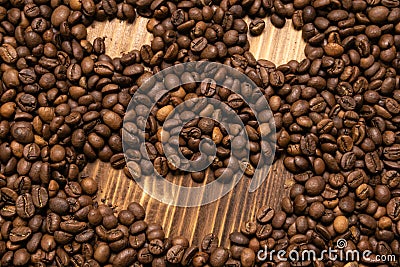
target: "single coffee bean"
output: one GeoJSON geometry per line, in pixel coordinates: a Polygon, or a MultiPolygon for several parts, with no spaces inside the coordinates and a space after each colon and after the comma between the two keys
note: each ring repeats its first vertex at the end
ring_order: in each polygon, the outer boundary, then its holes
{"type": "Polygon", "coordinates": [[[26,265],[29,261],[31,256],[25,248],[22,248],[15,251],[14,256],[14,258],[12,262],[14,266],[22,266],[26,265]]]}
{"type": "Polygon", "coordinates": [[[249,239],[244,235],[239,232],[234,232],[230,234],[229,238],[231,242],[239,245],[243,245],[245,246],[249,244],[249,239]]]}
{"type": "Polygon", "coordinates": [[[198,37],[191,42],[190,47],[193,52],[198,53],[202,51],[206,48],[207,44],[208,43],[206,38],[202,37],[198,37]]]}
{"type": "Polygon", "coordinates": [[[123,250],[116,255],[113,261],[113,265],[120,267],[127,266],[131,265],[134,261],[137,255],[137,253],[134,249],[130,248],[127,248],[123,250]]]}
{"type": "Polygon", "coordinates": [[[4,45],[0,46],[0,56],[3,60],[5,62],[9,64],[11,63],[15,63],[18,59],[18,55],[17,52],[14,47],[9,44],[2,44],[4,45]]]}
{"type": "Polygon", "coordinates": [[[167,261],[173,264],[179,263],[182,259],[185,252],[185,250],[182,246],[178,245],[176,245],[172,247],[167,251],[166,258],[167,261]]]}
{"type": "Polygon", "coordinates": [[[60,215],[65,215],[69,209],[69,204],[66,199],[58,197],[54,197],[56,198],[50,198],[49,203],[49,208],[54,212],[60,215]]]}
{"type": "Polygon", "coordinates": [[[228,259],[229,255],[228,251],[224,248],[220,247],[218,247],[211,253],[209,261],[211,266],[215,267],[219,267],[224,266],[224,265],[228,259]]]}
{"type": "Polygon", "coordinates": [[[400,217],[400,197],[393,197],[388,203],[386,207],[388,216],[393,220],[396,221],[398,221],[400,217]]]}
{"type": "Polygon", "coordinates": [[[248,248],[244,248],[242,252],[240,258],[242,266],[246,267],[250,267],[253,266],[256,260],[256,256],[255,252],[252,249],[248,248]]]}
{"type": "Polygon", "coordinates": [[[31,237],[32,231],[29,227],[19,226],[21,227],[16,227],[12,229],[9,235],[10,241],[13,242],[21,242],[31,237]]]}
{"type": "Polygon", "coordinates": [[[210,254],[211,253],[217,248],[219,244],[219,240],[217,236],[211,233],[211,234],[206,235],[203,239],[201,243],[201,247],[202,251],[203,251],[210,254]]]}
{"type": "Polygon", "coordinates": [[[43,187],[37,185],[33,185],[32,188],[32,200],[35,207],[39,208],[43,208],[47,205],[49,197],[48,194],[47,190],[43,187]]]}
{"type": "Polygon", "coordinates": [[[259,36],[264,31],[265,27],[265,22],[261,19],[256,19],[252,21],[249,26],[250,33],[254,36],[259,36]]]}
{"type": "Polygon", "coordinates": [[[33,203],[32,196],[28,193],[27,193],[20,195],[16,200],[15,204],[16,206],[16,211],[19,217],[20,216],[22,218],[27,219],[31,218],[34,215],[35,211],[35,207],[33,203]]]}
{"type": "Polygon", "coordinates": [[[275,213],[274,209],[273,209],[268,206],[264,206],[260,208],[257,213],[257,217],[256,217],[259,222],[264,224],[267,223],[272,220],[273,217],[275,213]]]}
{"type": "Polygon", "coordinates": [[[148,248],[142,248],[142,249],[138,251],[138,256],[137,254],[138,260],[139,262],[143,264],[148,264],[152,262],[153,261],[153,257],[151,253],[150,253],[148,248]]]}

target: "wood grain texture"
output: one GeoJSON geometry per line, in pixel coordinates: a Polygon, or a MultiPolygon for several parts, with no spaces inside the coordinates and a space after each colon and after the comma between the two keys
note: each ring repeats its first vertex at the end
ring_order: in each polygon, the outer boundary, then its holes
{"type": "MultiPolygon", "coordinates": [[[[85,175],[96,178],[99,184],[98,200],[102,200],[106,203],[115,206],[117,211],[126,208],[131,201],[136,201],[142,204],[146,208],[148,222],[156,222],[162,224],[168,236],[184,235],[195,244],[199,244],[203,236],[212,232],[219,236],[222,245],[227,246],[229,233],[240,228],[240,223],[246,220],[254,220],[255,213],[259,207],[265,204],[278,208],[280,200],[287,192],[292,182],[291,176],[284,168],[281,160],[278,160],[270,169],[268,177],[262,186],[254,194],[247,191],[250,180],[246,178],[241,180],[235,189],[219,200],[206,206],[194,208],[180,208],[164,204],[151,198],[141,190],[135,182],[126,178],[122,171],[113,170],[107,163],[98,162],[88,165],[85,171],[85,175]]],[[[266,20],[266,28],[260,37],[250,37],[251,51],[257,59],[268,59],[278,65],[286,63],[290,60],[295,59],[299,61],[303,59],[304,49],[305,44],[301,38],[301,32],[295,31],[289,21],[283,29],[277,29],[273,27],[269,20],[266,20]]],[[[97,37],[105,37],[106,53],[112,57],[120,56],[125,52],[140,48],[144,44],[150,44],[151,36],[146,30],[147,19],[139,18],[132,24],[116,20],[108,22],[94,23],[88,30],[88,38],[91,42],[97,37]]],[[[186,183],[189,177],[177,177],[177,184],[186,183]]]]}

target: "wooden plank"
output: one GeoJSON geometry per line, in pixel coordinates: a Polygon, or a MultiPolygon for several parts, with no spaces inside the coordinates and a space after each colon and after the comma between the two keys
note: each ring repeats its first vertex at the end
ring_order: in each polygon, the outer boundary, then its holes
{"type": "MultiPolygon", "coordinates": [[[[104,199],[106,203],[112,204],[119,211],[133,201],[139,202],[145,207],[147,214],[147,221],[162,224],[168,236],[184,235],[194,243],[199,244],[203,236],[212,232],[218,235],[220,239],[225,241],[221,245],[228,246],[228,234],[240,227],[240,223],[246,220],[254,220],[254,215],[258,208],[265,204],[278,208],[279,201],[287,192],[290,185],[291,176],[284,168],[280,159],[271,167],[268,177],[263,185],[254,194],[247,191],[250,179],[242,179],[236,187],[227,195],[215,202],[202,207],[190,208],[181,208],[167,205],[151,198],[141,190],[135,182],[126,178],[122,171],[113,170],[108,164],[100,162],[93,163],[88,166],[85,174],[96,178],[99,183],[98,201],[104,199]]],[[[294,31],[290,20],[283,29],[277,29],[273,27],[269,20],[266,20],[266,29],[260,37],[250,37],[251,51],[257,59],[268,59],[278,65],[286,63],[291,59],[302,60],[305,43],[301,38],[301,32],[294,31]]],[[[95,22],[88,30],[88,38],[91,42],[97,37],[105,37],[106,53],[112,57],[120,56],[124,52],[139,49],[141,45],[150,43],[151,36],[146,30],[147,18],[138,18],[133,25],[117,20],[105,22],[95,22]]],[[[186,177],[177,177],[178,184],[182,184],[186,177]]]]}

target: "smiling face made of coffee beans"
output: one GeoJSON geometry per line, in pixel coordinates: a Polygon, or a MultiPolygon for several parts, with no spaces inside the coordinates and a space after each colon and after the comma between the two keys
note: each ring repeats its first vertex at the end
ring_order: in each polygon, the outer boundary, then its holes
{"type": "MultiPolygon", "coordinates": [[[[145,0],[0,0],[0,202],[0,266],[134,266],[139,267],[192,266],[197,267],[310,266],[399,266],[400,252],[400,51],[400,0],[394,0],[227,0],[157,1],[145,0]],[[146,224],[144,208],[135,202],[117,214],[108,206],[93,201],[98,186],[94,179],[81,177],[80,173],[88,163],[100,159],[120,169],[125,167],[121,133],[125,111],[135,91],[154,74],[178,63],[195,61],[220,62],[245,74],[261,89],[271,109],[276,129],[276,154],[283,157],[284,166],[294,174],[295,183],[291,188],[289,196],[282,199],[280,211],[261,206],[254,220],[243,222],[241,228],[229,236],[231,248],[221,247],[215,234],[206,235],[200,244],[192,244],[184,237],[167,237],[159,224],[146,224]],[[268,60],[256,60],[249,50],[248,34],[259,35],[264,31],[266,15],[278,29],[289,17],[306,42],[305,59],[278,66],[268,60]],[[87,39],[87,28],[92,22],[116,18],[133,22],[137,14],[150,18],[146,28],[153,36],[152,43],[113,59],[107,56],[104,40],[98,37],[92,44],[87,39]],[[345,250],[370,251],[370,261],[364,259],[350,263],[339,258],[331,259],[326,254],[319,260],[283,261],[275,256],[262,259],[256,256],[259,249],[294,251],[312,250],[317,253],[336,245],[337,240],[347,240],[345,250]],[[379,261],[378,255],[396,255],[395,261],[379,261]],[[249,26],[244,20],[245,15],[253,19],[249,26]]],[[[180,88],[160,100],[146,128],[146,148],[158,172],[163,175],[175,172],[174,166],[167,162],[158,144],[164,136],[157,130],[174,107],[191,98],[208,97],[224,102],[237,111],[251,140],[251,156],[246,168],[246,175],[252,177],[251,166],[259,164],[259,135],[263,133],[249,109],[229,90],[220,87],[204,86],[194,83],[180,88]]],[[[183,154],[189,159],[198,159],[201,136],[209,136],[217,145],[217,159],[209,167],[217,178],[229,163],[230,139],[225,129],[213,120],[202,119],[190,123],[182,132],[179,142],[183,154]]],[[[206,173],[200,171],[191,174],[193,181],[203,182],[206,173]]],[[[136,175],[149,166],[139,166],[136,175]]]]}

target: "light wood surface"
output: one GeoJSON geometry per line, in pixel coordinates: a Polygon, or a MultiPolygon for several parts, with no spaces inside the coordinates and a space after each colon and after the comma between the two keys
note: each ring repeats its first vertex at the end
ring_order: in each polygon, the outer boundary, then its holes
{"type": "MultiPolygon", "coordinates": [[[[268,177],[262,186],[254,194],[247,191],[250,180],[246,178],[241,180],[234,190],[216,202],[198,208],[181,208],[167,205],[151,198],[141,190],[135,182],[126,178],[123,172],[112,169],[108,164],[97,162],[87,167],[84,174],[96,178],[99,183],[98,199],[114,206],[117,211],[125,208],[132,201],[140,202],[146,209],[148,222],[157,222],[162,224],[168,236],[184,235],[195,244],[199,244],[203,236],[212,232],[218,235],[221,241],[221,245],[227,246],[229,233],[240,228],[240,223],[246,220],[255,220],[254,216],[258,208],[265,204],[278,208],[280,200],[287,192],[292,182],[291,176],[284,168],[280,159],[271,167],[268,177]]],[[[290,20],[283,29],[277,29],[273,27],[269,20],[266,20],[266,28],[260,37],[250,37],[251,51],[257,59],[269,59],[277,65],[286,63],[290,60],[294,59],[299,61],[303,59],[305,42],[301,39],[301,32],[295,31],[290,20]]],[[[132,25],[118,20],[114,20],[110,22],[96,22],[88,30],[88,38],[91,42],[97,37],[105,37],[106,53],[112,57],[121,56],[123,52],[139,49],[141,45],[150,43],[151,36],[146,29],[147,19],[139,17],[132,25]]],[[[181,183],[190,177],[177,177],[177,184],[181,183]]]]}

